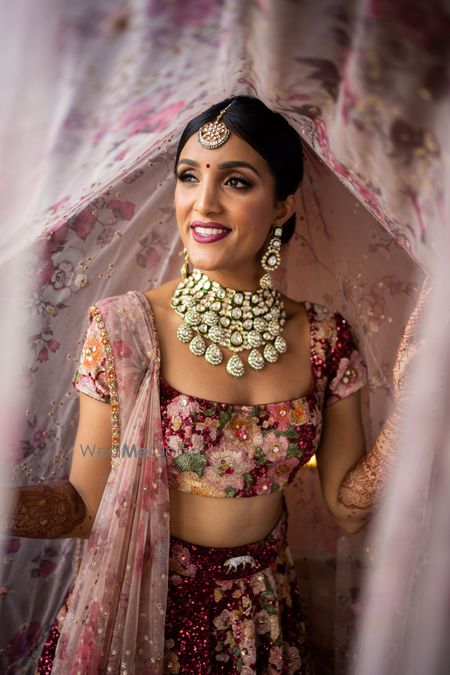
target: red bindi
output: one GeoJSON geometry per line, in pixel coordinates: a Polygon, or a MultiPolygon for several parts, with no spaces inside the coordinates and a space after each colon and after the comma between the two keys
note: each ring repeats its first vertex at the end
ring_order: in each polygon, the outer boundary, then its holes
{"type": "Polygon", "coordinates": [[[210,168],[210,164],[208,162],[206,165],[206,168],[210,168]]]}

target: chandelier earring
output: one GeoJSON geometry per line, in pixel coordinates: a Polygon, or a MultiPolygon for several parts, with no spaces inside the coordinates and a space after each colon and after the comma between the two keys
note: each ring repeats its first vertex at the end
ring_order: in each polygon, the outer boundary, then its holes
{"type": "Polygon", "coordinates": [[[188,252],[186,248],[184,248],[182,252],[182,254],[184,257],[184,261],[180,271],[183,278],[184,279],[188,278],[190,276],[189,257],[188,252]]]}
{"type": "Polygon", "coordinates": [[[275,226],[273,229],[272,234],[267,247],[261,259],[261,265],[266,273],[260,278],[260,284],[262,288],[270,288],[272,285],[272,281],[269,273],[275,271],[279,266],[281,262],[281,255],[280,251],[282,243],[281,238],[283,230],[281,226],[275,226]]]}

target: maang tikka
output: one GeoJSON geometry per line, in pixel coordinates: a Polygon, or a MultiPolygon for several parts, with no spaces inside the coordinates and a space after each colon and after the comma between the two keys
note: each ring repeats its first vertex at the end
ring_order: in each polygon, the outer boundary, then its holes
{"type": "Polygon", "coordinates": [[[205,149],[214,149],[224,144],[228,139],[231,133],[230,129],[225,124],[222,120],[224,114],[234,102],[234,99],[230,104],[225,107],[218,115],[215,121],[204,124],[198,131],[198,141],[205,149]]]}

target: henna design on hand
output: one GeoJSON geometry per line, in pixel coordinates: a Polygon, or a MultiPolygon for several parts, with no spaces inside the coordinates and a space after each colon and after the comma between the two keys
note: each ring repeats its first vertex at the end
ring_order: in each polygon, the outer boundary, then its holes
{"type": "Polygon", "coordinates": [[[370,452],[361,459],[346,475],[340,487],[338,494],[338,502],[347,508],[361,510],[370,510],[379,501],[381,493],[389,478],[393,461],[399,418],[395,411],[386,421],[370,452]]]}
{"type": "Polygon", "coordinates": [[[6,508],[1,518],[2,523],[6,523],[6,533],[16,537],[49,538],[85,537],[90,530],[93,519],[88,512],[84,501],[72,484],[67,480],[63,480],[52,483],[23,486],[16,488],[11,488],[11,504],[6,503],[6,508]]]}

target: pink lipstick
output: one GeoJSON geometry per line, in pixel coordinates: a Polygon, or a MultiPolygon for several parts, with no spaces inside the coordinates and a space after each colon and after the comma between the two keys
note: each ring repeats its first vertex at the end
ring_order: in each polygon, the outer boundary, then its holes
{"type": "Polygon", "coordinates": [[[193,239],[200,243],[212,243],[220,240],[229,235],[230,229],[219,223],[211,222],[194,221],[191,226],[193,239]]]}

